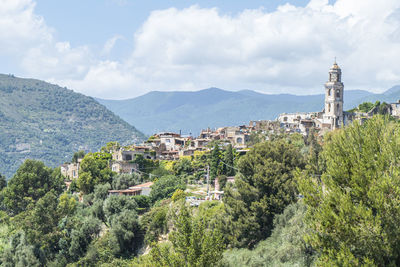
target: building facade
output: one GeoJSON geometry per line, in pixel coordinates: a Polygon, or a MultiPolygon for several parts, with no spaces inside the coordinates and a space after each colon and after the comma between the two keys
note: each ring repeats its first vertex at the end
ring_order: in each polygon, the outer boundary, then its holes
{"type": "Polygon", "coordinates": [[[325,99],[323,121],[324,124],[330,124],[332,129],[340,128],[341,126],[345,124],[343,110],[343,94],[344,86],[341,80],[342,73],[340,68],[335,61],[333,65],[329,71],[329,80],[325,84],[325,99]]]}

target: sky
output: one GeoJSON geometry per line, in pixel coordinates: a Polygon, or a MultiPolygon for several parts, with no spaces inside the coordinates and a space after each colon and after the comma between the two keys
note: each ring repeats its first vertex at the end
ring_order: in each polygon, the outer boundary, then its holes
{"type": "Polygon", "coordinates": [[[213,87],[234,91],[248,89],[271,94],[281,93],[304,94],[323,93],[329,70],[335,58],[342,69],[345,90],[363,89],[375,92],[381,92],[400,83],[400,0],[268,0],[260,1],[204,0],[200,1],[184,0],[155,0],[151,1],[117,0],[0,0],[0,73],[45,80],[90,96],[108,99],[125,99],[139,96],[151,91],[190,91],[213,87]]]}

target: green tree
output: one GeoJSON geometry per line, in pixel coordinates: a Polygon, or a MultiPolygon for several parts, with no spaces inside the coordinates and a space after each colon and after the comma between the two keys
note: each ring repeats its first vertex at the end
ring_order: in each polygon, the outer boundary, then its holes
{"type": "Polygon", "coordinates": [[[183,260],[186,266],[215,266],[222,258],[222,254],[224,247],[222,234],[216,229],[208,228],[208,225],[205,219],[199,216],[195,217],[192,216],[187,206],[183,203],[174,224],[176,230],[170,234],[170,239],[172,243],[174,252],[178,254],[183,260]]]}
{"type": "Polygon", "coordinates": [[[112,195],[105,200],[103,206],[105,217],[109,225],[111,225],[113,220],[115,216],[122,212],[126,210],[131,210],[135,211],[138,207],[136,201],[132,198],[128,196],[122,195],[112,195]]]}
{"type": "Polygon", "coordinates": [[[173,167],[173,171],[175,175],[180,175],[189,174],[193,172],[194,171],[191,160],[186,158],[182,158],[184,159],[180,159],[173,167]]]}
{"type": "Polygon", "coordinates": [[[65,245],[68,251],[68,256],[69,260],[77,260],[84,255],[89,245],[94,239],[98,237],[101,229],[101,222],[98,218],[90,217],[83,217],[71,231],[69,239],[63,239],[67,241],[65,245]],[[71,243],[68,245],[68,241],[71,243]]]}
{"type": "Polygon", "coordinates": [[[144,214],[141,220],[141,224],[145,231],[145,242],[148,246],[153,242],[157,241],[158,237],[163,234],[166,234],[168,229],[167,224],[167,217],[168,207],[169,201],[164,201],[164,203],[158,207],[154,207],[148,212],[144,214]]]}
{"type": "Polygon", "coordinates": [[[259,241],[269,236],[273,227],[273,220],[275,215],[281,213],[288,204],[295,202],[297,191],[293,173],[296,168],[304,168],[304,161],[303,156],[299,153],[299,148],[283,139],[257,144],[244,156],[238,161],[239,174],[235,181],[235,189],[231,185],[226,186],[226,196],[223,198],[228,216],[226,217],[227,235],[231,245],[239,247],[252,247],[259,241]]]}
{"type": "Polygon", "coordinates": [[[115,256],[128,256],[135,252],[141,243],[141,229],[139,223],[138,216],[135,210],[127,210],[125,209],[117,215],[113,217],[111,224],[110,237],[110,246],[115,256]]]}
{"type": "Polygon", "coordinates": [[[49,258],[58,251],[58,241],[60,237],[57,227],[61,214],[58,209],[58,198],[53,190],[49,192],[35,203],[31,203],[28,207],[27,211],[22,212],[13,218],[13,221],[18,228],[23,230],[26,234],[26,238],[29,243],[40,249],[45,256],[45,258],[49,258]]]}
{"type": "Polygon", "coordinates": [[[178,189],[185,190],[185,185],[181,178],[172,175],[168,175],[162,177],[155,181],[152,187],[152,189],[150,193],[150,197],[153,202],[153,203],[159,200],[160,200],[172,197],[173,193],[178,189]]]}
{"type": "Polygon", "coordinates": [[[97,152],[95,153],[88,153],[83,159],[81,163],[81,172],[78,179],[77,184],[81,191],[87,194],[93,192],[95,185],[99,184],[110,183],[112,182],[112,178],[113,174],[109,167],[109,162],[111,159],[111,154],[104,152],[97,152]]]}
{"type": "Polygon", "coordinates": [[[282,214],[278,215],[274,218],[274,228],[271,236],[257,244],[253,250],[245,249],[237,249],[227,250],[224,254],[222,265],[226,267],[231,266],[281,266],[312,266],[314,259],[313,251],[309,245],[305,243],[303,236],[309,232],[304,221],[304,217],[306,212],[306,207],[302,201],[287,206],[282,214]]]}
{"type": "Polygon", "coordinates": [[[171,198],[173,202],[174,201],[175,202],[185,198],[186,196],[185,192],[183,190],[179,189],[177,189],[174,193],[171,198]]]}
{"type": "Polygon", "coordinates": [[[130,188],[128,187],[133,186],[140,183],[141,179],[139,175],[135,173],[131,173],[133,174],[120,174],[113,177],[112,184],[112,188],[115,190],[120,190],[130,188]]]}
{"type": "Polygon", "coordinates": [[[229,144],[226,149],[224,153],[224,160],[223,160],[225,164],[223,166],[223,174],[227,176],[233,176],[235,175],[234,158],[234,154],[233,149],[231,144],[229,144]]]}
{"type": "Polygon", "coordinates": [[[7,182],[6,177],[0,174],[0,191],[7,186],[7,182]]]}
{"type": "Polygon", "coordinates": [[[27,266],[38,267],[42,265],[39,259],[35,253],[35,248],[27,242],[24,232],[20,231],[15,234],[11,237],[10,243],[10,247],[5,250],[1,257],[1,265],[7,267],[12,267],[16,266],[20,267],[27,266]]]}
{"type": "Polygon", "coordinates": [[[121,148],[121,144],[120,146],[119,142],[113,141],[112,142],[108,142],[105,146],[101,148],[101,152],[106,153],[111,153],[112,151],[116,151],[120,149],[121,148]]]}
{"type": "Polygon", "coordinates": [[[65,187],[63,179],[59,169],[51,170],[53,169],[47,167],[41,162],[33,160],[26,160],[20,167],[17,172],[9,181],[8,186],[3,190],[4,203],[12,215],[25,210],[29,203],[33,203],[45,195],[49,191],[53,189],[57,195],[62,192],[65,187]]]}
{"type": "Polygon", "coordinates": [[[398,125],[389,121],[387,117],[377,116],[362,125],[356,123],[328,136],[322,152],[326,162],[326,170],[322,175],[321,180],[308,176],[307,172],[300,174],[300,189],[304,196],[308,209],[306,221],[312,232],[305,238],[320,255],[318,265],[341,266],[373,266],[398,266],[400,262],[400,204],[400,129],[398,125]]]}
{"type": "Polygon", "coordinates": [[[85,152],[82,150],[79,151],[74,153],[73,158],[72,156],[72,161],[73,163],[77,163],[79,159],[83,159],[85,155],[85,152]]]}
{"type": "Polygon", "coordinates": [[[215,179],[221,172],[222,166],[221,160],[222,154],[218,143],[216,143],[213,148],[211,153],[210,162],[210,175],[211,179],[215,179]]]}

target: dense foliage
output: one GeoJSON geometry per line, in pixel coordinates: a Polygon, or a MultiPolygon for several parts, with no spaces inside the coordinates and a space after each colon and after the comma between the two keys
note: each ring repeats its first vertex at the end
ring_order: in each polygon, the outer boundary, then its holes
{"type": "Polygon", "coordinates": [[[0,266],[400,266],[400,228],[398,222],[400,218],[400,124],[386,117],[377,116],[361,125],[357,123],[327,134],[323,138],[312,129],[307,139],[298,134],[265,135],[242,157],[229,145],[218,142],[211,144],[211,150],[175,161],[150,161],[138,158],[149,171],[145,174],[116,174],[109,169],[110,151],[118,143],[111,143],[95,153],[77,153],[73,159],[81,159],[82,172],[74,187],[66,191],[59,169],[52,169],[37,161],[26,160],[7,184],[2,178],[0,198],[0,266]],[[109,194],[109,189],[122,189],[150,180],[154,182],[149,195],[130,196],[109,194]],[[213,174],[221,183],[224,193],[222,200],[209,200],[206,181],[207,166],[211,167],[213,174]],[[226,178],[235,173],[235,181],[226,178]]]}
{"type": "Polygon", "coordinates": [[[266,266],[310,266],[314,260],[313,252],[311,246],[305,243],[303,237],[307,232],[307,228],[303,220],[306,210],[305,206],[300,200],[298,203],[292,204],[285,208],[283,214],[277,215],[274,219],[274,228],[270,237],[256,245],[253,250],[245,249],[236,249],[225,251],[222,266],[266,266]]]}
{"type": "Polygon", "coordinates": [[[229,243],[238,247],[252,247],[259,241],[269,236],[273,227],[273,220],[275,215],[283,212],[284,208],[295,201],[297,193],[296,185],[293,171],[297,168],[303,168],[305,164],[302,155],[297,147],[283,139],[258,144],[244,156],[240,159],[238,165],[239,173],[235,182],[235,188],[228,187],[224,201],[226,205],[228,233],[229,243]]]}
{"type": "Polygon", "coordinates": [[[330,135],[324,147],[323,155],[326,161],[326,170],[320,179],[316,179],[306,173],[302,175],[301,191],[305,194],[305,202],[308,206],[307,222],[312,230],[306,239],[321,255],[318,261],[320,265],[340,266],[359,265],[398,266],[400,262],[400,224],[400,178],[400,129],[398,124],[389,122],[387,118],[376,117],[362,125],[356,123],[351,126],[330,135]]]}
{"type": "Polygon", "coordinates": [[[0,173],[8,177],[12,176],[25,159],[30,158],[43,161],[46,165],[54,167],[59,165],[71,158],[74,152],[79,150],[96,151],[108,140],[115,140],[125,143],[131,143],[143,139],[144,136],[133,127],[128,124],[91,98],[64,88],[38,80],[17,78],[13,76],[0,75],[0,173]]]}

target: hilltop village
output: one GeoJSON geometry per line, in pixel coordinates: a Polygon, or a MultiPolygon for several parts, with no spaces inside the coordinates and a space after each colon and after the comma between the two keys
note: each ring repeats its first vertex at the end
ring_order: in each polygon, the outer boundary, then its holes
{"type": "Polygon", "coordinates": [[[109,142],[95,152],[75,151],[70,161],[57,168],[48,167],[41,161],[27,159],[8,182],[0,175],[2,235],[0,235],[1,266],[226,266],[349,266],[341,259],[346,258],[371,266],[398,266],[399,259],[381,252],[381,247],[388,247],[388,251],[396,251],[399,243],[397,223],[400,219],[399,206],[400,140],[399,103],[364,102],[351,110],[344,111],[342,73],[336,62],[330,69],[325,88],[324,108],[320,112],[280,114],[276,120],[251,121],[246,125],[202,130],[197,137],[168,132],[154,134],[138,145],[132,140],[125,143],[109,142]],[[312,233],[311,241],[304,238],[312,233]]]}
{"type": "MultiPolygon", "coordinates": [[[[184,136],[179,133],[167,132],[158,133],[151,136],[145,143],[138,145],[134,144],[122,147],[118,146],[109,151],[112,155],[112,160],[110,163],[111,170],[119,174],[125,174],[140,173],[137,163],[134,163],[134,159],[139,155],[145,159],[152,160],[161,160],[174,161],[187,156],[193,157],[198,153],[212,150],[210,144],[215,141],[225,146],[229,144],[240,154],[245,154],[248,149],[252,144],[252,139],[259,134],[265,136],[284,133],[289,134],[298,133],[307,137],[313,128],[313,133],[321,135],[327,132],[340,128],[354,121],[358,121],[362,123],[384,109],[384,113],[389,114],[396,118],[400,118],[400,103],[394,103],[377,106],[372,107],[368,112],[347,112],[343,110],[343,104],[344,86],[342,82],[342,73],[340,68],[335,61],[329,71],[329,75],[328,80],[325,84],[325,93],[324,110],[317,112],[308,112],[286,113],[280,114],[276,120],[268,120],[250,121],[248,125],[224,127],[216,129],[203,129],[198,137],[184,136]]],[[[80,160],[76,162],[61,165],[61,171],[63,175],[71,180],[79,178],[80,160]]]]}

